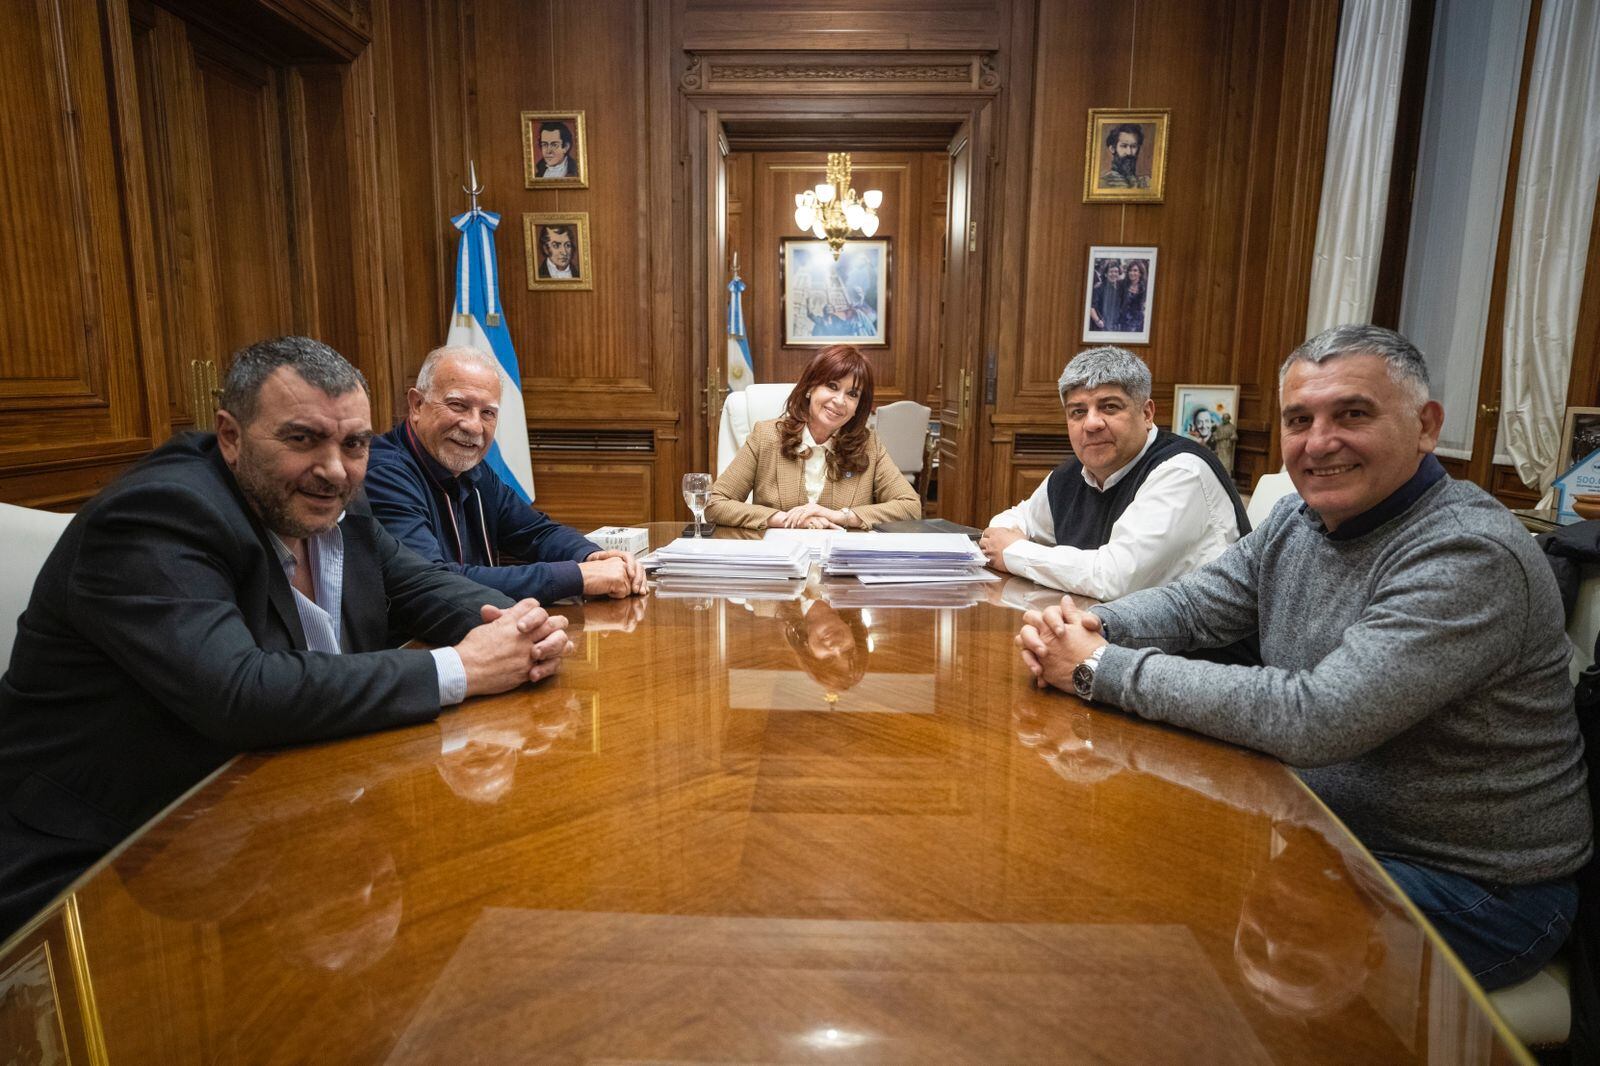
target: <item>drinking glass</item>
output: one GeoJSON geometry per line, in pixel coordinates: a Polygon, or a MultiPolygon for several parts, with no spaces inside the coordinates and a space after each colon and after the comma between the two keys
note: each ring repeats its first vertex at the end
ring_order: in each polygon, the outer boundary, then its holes
{"type": "Polygon", "coordinates": [[[700,538],[704,512],[708,504],[712,478],[708,473],[689,473],[684,475],[682,483],[683,496],[694,517],[694,537],[700,538]]]}

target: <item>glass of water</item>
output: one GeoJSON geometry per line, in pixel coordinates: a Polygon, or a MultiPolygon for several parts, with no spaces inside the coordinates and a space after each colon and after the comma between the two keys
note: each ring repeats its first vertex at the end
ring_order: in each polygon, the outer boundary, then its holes
{"type": "Polygon", "coordinates": [[[694,534],[696,538],[700,537],[704,511],[708,505],[712,479],[708,473],[689,473],[684,475],[682,483],[683,496],[694,517],[695,529],[694,534]]]}

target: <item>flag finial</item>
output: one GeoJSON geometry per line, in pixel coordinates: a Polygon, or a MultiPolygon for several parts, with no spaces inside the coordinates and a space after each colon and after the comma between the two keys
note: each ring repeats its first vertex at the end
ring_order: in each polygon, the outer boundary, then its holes
{"type": "Polygon", "coordinates": [[[475,212],[479,210],[478,197],[484,190],[477,178],[475,168],[475,160],[469,160],[469,184],[462,187],[463,191],[471,197],[471,210],[475,212]]]}

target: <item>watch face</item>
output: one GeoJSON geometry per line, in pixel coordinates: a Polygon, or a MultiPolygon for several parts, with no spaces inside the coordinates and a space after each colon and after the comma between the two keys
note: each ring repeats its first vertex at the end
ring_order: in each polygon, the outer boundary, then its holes
{"type": "Polygon", "coordinates": [[[1088,663],[1081,663],[1074,669],[1073,677],[1074,688],[1079,698],[1090,699],[1094,677],[1094,669],[1088,663]]]}

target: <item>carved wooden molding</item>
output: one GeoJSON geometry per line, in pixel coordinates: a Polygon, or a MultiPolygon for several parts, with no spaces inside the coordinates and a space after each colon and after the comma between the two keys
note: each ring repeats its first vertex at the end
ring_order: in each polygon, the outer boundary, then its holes
{"type": "Polygon", "coordinates": [[[698,93],[744,94],[795,91],[814,93],[907,93],[997,93],[1001,80],[995,56],[989,52],[951,53],[864,52],[860,53],[774,53],[692,52],[679,84],[684,91],[698,93]]]}

